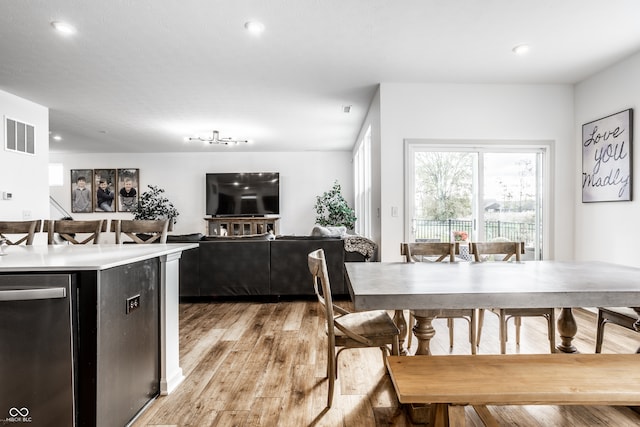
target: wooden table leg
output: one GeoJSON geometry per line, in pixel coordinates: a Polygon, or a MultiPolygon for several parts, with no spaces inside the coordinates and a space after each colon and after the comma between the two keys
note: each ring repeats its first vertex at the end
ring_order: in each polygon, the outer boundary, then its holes
{"type": "Polygon", "coordinates": [[[433,328],[432,321],[436,316],[420,311],[415,311],[414,316],[416,320],[416,324],[413,328],[413,332],[417,339],[418,343],[417,349],[415,355],[430,355],[430,341],[435,335],[435,329],[433,328]]]}
{"type": "Polygon", "coordinates": [[[466,423],[465,418],[465,406],[461,405],[448,405],[448,412],[449,422],[448,427],[465,427],[466,423]]]}
{"type": "Polygon", "coordinates": [[[472,405],[475,411],[482,421],[485,427],[501,427],[497,421],[493,416],[489,410],[486,405],[472,405]]]}
{"type": "Polygon", "coordinates": [[[562,308],[559,316],[557,320],[557,328],[562,342],[555,347],[560,351],[567,353],[576,353],[578,352],[575,346],[573,346],[572,342],[577,332],[577,324],[573,315],[571,308],[562,308]]]}
{"type": "MultiPolygon", "coordinates": [[[[638,332],[640,332],[640,307],[632,307],[632,308],[636,313],[638,315],[638,319],[633,325],[634,329],[638,332]]],[[[640,346],[636,351],[636,353],[640,353],[640,346]]]]}
{"type": "Polygon", "coordinates": [[[429,422],[429,427],[449,427],[449,414],[448,410],[449,406],[447,403],[440,403],[436,404],[431,404],[431,410],[429,422]]]}
{"type": "Polygon", "coordinates": [[[408,331],[406,320],[404,316],[403,310],[395,310],[393,318],[394,322],[398,328],[400,332],[399,337],[399,349],[400,355],[407,355],[407,350],[404,344],[407,336],[407,329],[408,331]]]}

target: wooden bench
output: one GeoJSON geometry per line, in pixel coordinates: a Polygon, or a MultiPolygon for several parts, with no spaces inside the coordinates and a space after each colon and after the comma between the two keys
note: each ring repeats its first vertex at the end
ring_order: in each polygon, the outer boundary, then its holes
{"type": "Polygon", "coordinates": [[[400,403],[405,404],[431,404],[430,427],[456,427],[465,425],[464,405],[472,405],[486,426],[499,426],[485,405],[618,405],[631,406],[640,404],[640,354],[536,354],[532,355],[460,355],[432,356],[390,356],[385,360],[400,403]]]}

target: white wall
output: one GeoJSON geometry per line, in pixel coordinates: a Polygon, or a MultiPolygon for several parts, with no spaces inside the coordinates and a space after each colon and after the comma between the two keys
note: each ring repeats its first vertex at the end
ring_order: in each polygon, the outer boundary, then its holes
{"type": "MultiPolygon", "coordinates": [[[[580,182],[575,185],[573,194],[576,207],[575,236],[577,260],[594,260],[605,261],[636,266],[640,266],[640,260],[637,255],[640,238],[640,229],[638,222],[640,215],[640,205],[637,200],[639,192],[633,180],[638,178],[640,169],[640,159],[636,150],[632,149],[633,160],[632,171],[632,201],[618,202],[582,203],[580,182]]],[[[575,139],[573,149],[578,175],[582,163],[581,142],[582,125],[592,121],[629,108],[634,108],[634,119],[633,130],[638,129],[638,117],[640,113],[637,109],[640,99],[640,53],[639,53],[579,83],[575,89],[575,139]]],[[[637,132],[633,145],[638,144],[637,132]]]]}
{"type": "Polygon", "coordinates": [[[0,219],[9,220],[46,219],[49,215],[49,194],[48,173],[49,151],[49,126],[48,119],[49,113],[47,108],[6,92],[0,91],[0,219]],[[14,152],[5,150],[6,145],[5,116],[33,125],[35,129],[35,155],[14,152]],[[12,200],[2,200],[1,192],[12,192],[12,200]]]}
{"type": "MultiPolygon", "coordinates": [[[[353,175],[350,151],[335,152],[237,153],[232,152],[214,153],[91,154],[72,154],[50,153],[50,162],[63,164],[65,181],[63,187],[51,187],[51,194],[64,208],[70,211],[70,169],[125,168],[140,168],[141,192],[146,190],[148,185],[157,185],[166,190],[165,195],[180,212],[173,234],[197,232],[205,233],[205,173],[210,172],[280,172],[280,210],[280,234],[309,235],[315,222],[315,212],[314,207],[317,196],[330,189],[336,179],[340,182],[345,197],[353,206],[353,175]]],[[[75,219],[95,217],[106,218],[132,218],[131,213],[96,213],[92,214],[72,214],[75,219]]]]}
{"type": "Polygon", "coordinates": [[[545,258],[569,259],[573,257],[573,237],[574,189],[576,181],[576,168],[573,127],[573,87],[568,85],[404,84],[384,83],[380,85],[381,149],[381,256],[384,261],[400,260],[399,244],[404,238],[404,139],[501,140],[542,140],[553,141],[555,156],[555,164],[552,200],[553,206],[551,218],[545,218],[545,225],[550,227],[552,241],[546,243],[545,258]],[[391,217],[392,207],[398,207],[398,217],[391,217]]]}

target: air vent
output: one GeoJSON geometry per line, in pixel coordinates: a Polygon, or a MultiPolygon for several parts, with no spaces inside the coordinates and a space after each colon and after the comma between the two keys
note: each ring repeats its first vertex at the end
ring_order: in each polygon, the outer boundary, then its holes
{"type": "Polygon", "coordinates": [[[347,113],[347,114],[351,112],[352,106],[350,105],[344,105],[343,108],[343,113],[347,113]]]}
{"type": "Polygon", "coordinates": [[[6,117],[5,118],[5,146],[6,150],[29,154],[35,154],[35,130],[34,126],[6,117]]]}

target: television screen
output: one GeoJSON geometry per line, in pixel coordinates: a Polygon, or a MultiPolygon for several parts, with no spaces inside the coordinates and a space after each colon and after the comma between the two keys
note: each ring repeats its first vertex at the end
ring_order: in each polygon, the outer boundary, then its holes
{"type": "Polygon", "coordinates": [[[279,214],[279,173],[206,173],[206,214],[213,216],[259,216],[279,214]]]}

